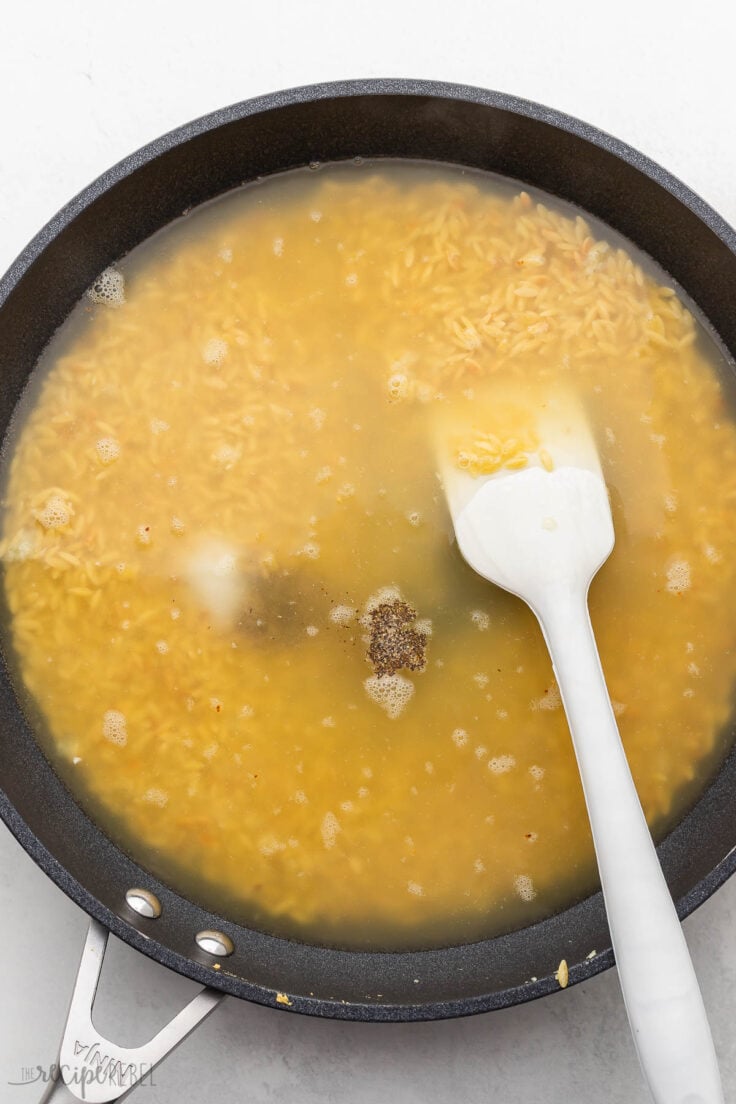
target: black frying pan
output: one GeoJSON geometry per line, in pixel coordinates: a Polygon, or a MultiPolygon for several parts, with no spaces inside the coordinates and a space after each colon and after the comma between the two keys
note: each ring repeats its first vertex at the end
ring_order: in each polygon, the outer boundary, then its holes
{"type": "MultiPolygon", "coordinates": [[[[308,164],[362,156],[430,159],[486,169],[529,183],[577,204],[620,231],[660,262],[702,309],[733,360],[736,343],[736,234],[719,216],[677,180],[632,149],[582,123],[538,105],[479,89],[420,81],[370,80],[305,87],[234,105],[166,135],[112,168],[70,203],[30,243],[0,283],[0,429],[5,436],[16,403],[44,345],[100,271],[182,212],[256,177],[308,164]]],[[[0,815],[33,859],[85,911],[120,938],[166,966],[228,994],[312,1015],[361,1020],[408,1021],[467,1015],[527,1001],[558,989],[553,974],[562,956],[568,960],[573,985],[612,965],[610,949],[586,962],[589,949],[610,946],[601,893],[529,928],[477,944],[413,953],[357,953],[300,944],[241,927],[176,894],[120,850],[81,810],[39,749],[13,689],[11,656],[0,671],[0,815]],[[143,917],[125,902],[130,887],[149,889],[162,905],[158,918],[143,917]],[[234,950],[225,959],[209,953],[194,940],[205,929],[227,936],[234,950]]],[[[705,794],[658,848],[660,858],[681,917],[696,909],[736,868],[736,752],[731,754],[705,794]]]]}

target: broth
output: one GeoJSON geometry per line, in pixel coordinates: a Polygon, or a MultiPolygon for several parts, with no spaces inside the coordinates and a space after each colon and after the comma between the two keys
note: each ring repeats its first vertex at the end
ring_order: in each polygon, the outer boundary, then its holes
{"type": "Polygon", "coordinates": [[[521,602],[475,576],[456,550],[432,446],[432,423],[445,402],[471,407],[481,386],[574,387],[591,413],[612,502],[617,546],[592,586],[591,614],[622,735],[648,820],[657,835],[676,822],[712,776],[726,749],[734,672],[736,431],[722,391],[721,353],[665,274],[609,230],[557,201],[484,174],[447,166],[386,162],[299,170],[250,185],[196,210],[140,246],[100,280],[49,344],[21,407],[6,470],[3,552],[10,641],[43,748],[100,826],[159,877],[223,915],[277,934],[339,946],[394,949],[463,943],[523,926],[571,903],[597,885],[592,846],[570,740],[546,649],[533,616],[521,602]]]}

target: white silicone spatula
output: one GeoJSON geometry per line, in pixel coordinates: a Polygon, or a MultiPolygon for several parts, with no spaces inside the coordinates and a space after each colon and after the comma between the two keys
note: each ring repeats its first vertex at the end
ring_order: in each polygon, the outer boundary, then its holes
{"type": "Polygon", "coordinates": [[[477,573],[524,600],[537,617],[550,653],[573,741],[592,830],[614,952],[630,1026],[645,1077],[656,1104],[721,1104],[723,1097],[715,1052],[699,988],[680,923],[652,842],[623,749],[601,666],[586,601],[591,581],[614,547],[614,533],[609,503],[595,444],[582,408],[567,395],[544,401],[531,411],[538,437],[555,465],[549,471],[531,454],[527,468],[476,478],[456,468],[445,438],[439,442],[441,474],[461,554],[477,573]]]}

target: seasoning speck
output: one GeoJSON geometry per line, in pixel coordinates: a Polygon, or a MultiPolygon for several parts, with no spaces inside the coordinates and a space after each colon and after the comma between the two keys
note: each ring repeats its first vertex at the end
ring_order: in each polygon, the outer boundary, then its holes
{"type": "Polygon", "coordinates": [[[403,668],[413,671],[422,671],[426,665],[426,654],[427,636],[417,630],[415,623],[417,614],[404,600],[398,598],[382,602],[369,612],[370,641],[367,656],[374,668],[377,676],[392,675],[403,668]]]}

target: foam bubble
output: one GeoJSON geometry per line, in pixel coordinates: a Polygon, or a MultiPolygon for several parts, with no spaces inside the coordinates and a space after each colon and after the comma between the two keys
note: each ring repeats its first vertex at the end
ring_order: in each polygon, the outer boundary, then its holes
{"type": "Polygon", "coordinates": [[[125,280],[123,274],[112,266],[104,270],[87,292],[88,297],[93,303],[110,306],[117,307],[125,303],[125,280]]]}
{"type": "Polygon", "coordinates": [[[712,564],[716,564],[722,561],[723,557],[721,552],[717,550],[714,546],[710,544],[703,545],[703,552],[707,560],[712,564]]]}
{"type": "Polygon", "coordinates": [[[508,772],[516,766],[516,759],[511,755],[501,755],[490,759],[488,763],[488,767],[491,772],[498,775],[508,772]]]}
{"type": "Polygon", "coordinates": [[[74,514],[74,510],[70,501],[61,494],[53,493],[48,498],[41,509],[34,511],[34,515],[38,522],[46,529],[61,529],[66,527],[70,522],[74,514]]]}
{"type": "Polygon", "coordinates": [[[680,594],[688,590],[691,584],[691,571],[688,561],[681,559],[671,561],[666,571],[666,576],[667,580],[666,587],[667,591],[674,594],[680,594]]]}
{"type": "Polygon", "coordinates": [[[143,800],[148,803],[160,807],[164,807],[168,801],[168,794],[160,788],[152,787],[147,790],[143,795],[143,800]]]}
{"type": "Polygon", "coordinates": [[[490,618],[488,614],[481,610],[473,610],[471,613],[471,619],[472,621],[480,631],[487,631],[490,625],[490,618]]]}
{"type": "Polygon", "coordinates": [[[222,364],[228,352],[228,345],[226,341],[221,338],[213,337],[208,340],[202,348],[202,355],[203,359],[207,365],[215,367],[222,364]]]}
{"type": "Polygon", "coordinates": [[[97,441],[95,448],[99,459],[105,465],[112,464],[120,455],[121,448],[119,443],[114,437],[103,437],[97,441]]]}
{"type": "Polygon", "coordinates": [[[273,238],[272,247],[273,252],[276,257],[280,257],[283,255],[284,247],[284,239],[280,237],[273,238]]]}
{"type": "Polygon", "coordinates": [[[330,849],[335,845],[337,834],[341,831],[341,827],[335,815],[331,812],[327,812],[323,818],[320,829],[325,848],[330,849]]]}
{"type": "Polygon", "coordinates": [[[158,640],[155,646],[158,653],[162,655],[168,654],[169,650],[169,644],[164,640],[158,640]]]}
{"type": "Polygon", "coordinates": [[[185,524],[182,519],[175,515],[170,518],[170,530],[173,535],[181,535],[185,530],[185,524]]]}
{"type": "Polygon", "coordinates": [[[485,688],[489,681],[489,676],[486,674],[480,672],[473,675],[473,682],[481,689],[485,688]]]}
{"type": "Polygon", "coordinates": [[[313,541],[307,541],[302,547],[297,554],[302,555],[314,560],[318,559],[320,554],[320,545],[313,541]]]}
{"type": "Polygon", "coordinates": [[[517,895],[524,901],[529,902],[533,900],[537,894],[531,878],[527,875],[517,875],[514,880],[514,885],[517,895]]]}
{"type": "Polygon", "coordinates": [[[483,873],[486,868],[484,862],[480,859],[475,859],[473,865],[474,871],[477,873],[483,873]]]}
{"type": "Polygon", "coordinates": [[[322,719],[321,723],[323,727],[332,728],[336,727],[336,723],[334,717],[330,716],[327,716],[322,719]]]}
{"type": "Polygon", "coordinates": [[[150,419],[149,425],[150,429],[153,434],[158,435],[167,431],[170,429],[170,424],[164,420],[157,418],[150,419]]]}
{"type": "Polygon", "coordinates": [[[136,532],[136,540],[139,545],[144,546],[150,545],[152,538],[150,525],[146,525],[142,524],[137,527],[136,532]]]}
{"type": "Polygon", "coordinates": [[[463,728],[456,728],[451,735],[452,740],[458,748],[465,746],[468,741],[468,734],[463,728]]]}
{"type": "Polygon", "coordinates": [[[562,704],[559,688],[556,682],[553,682],[544,695],[537,699],[532,700],[530,707],[532,711],[554,711],[560,708],[562,704]]]}
{"type": "Polygon", "coordinates": [[[319,627],[312,625],[308,625],[306,629],[307,636],[314,637],[319,633],[319,627]]]}
{"type": "Polygon", "coordinates": [[[483,758],[488,754],[488,750],[485,746],[479,745],[474,749],[474,753],[475,757],[479,760],[483,758]]]}
{"type": "Polygon", "coordinates": [[[335,625],[345,626],[351,623],[354,619],[356,615],[356,610],[352,607],[341,604],[332,608],[329,613],[329,618],[335,625]]]}
{"type": "Polygon", "coordinates": [[[331,479],[333,473],[331,467],[326,465],[319,469],[315,477],[315,481],[318,485],[323,484],[331,479]]]}
{"type": "Polygon", "coordinates": [[[226,471],[231,470],[241,457],[241,448],[227,443],[223,443],[217,447],[211,455],[212,461],[226,471]]]}
{"type": "Polygon", "coordinates": [[[427,636],[431,636],[433,631],[433,622],[428,618],[415,619],[414,626],[415,630],[422,635],[427,636]]]}
{"type": "Polygon", "coordinates": [[[355,286],[358,281],[358,277],[357,273],[353,272],[346,276],[345,282],[347,286],[355,286]]]}
{"type": "Polygon", "coordinates": [[[545,772],[544,768],[540,766],[536,765],[529,766],[529,773],[535,781],[540,782],[544,778],[545,772]]]}
{"type": "Polygon", "coordinates": [[[231,263],[233,258],[233,252],[231,248],[227,247],[222,247],[218,252],[218,257],[226,263],[231,263]]]}
{"type": "Polygon", "coordinates": [[[124,714],[117,710],[107,710],[103,717],[103,721],[102,730],[104,738],[110,742],[119,746],[125,746],[127,742],[127,720],[124,714]]]}
{"type": "Polygon", "coordinates": [[[391,720],[398,718],[403,711],[413,695],[415,689],[414,684],[403,676],[394,674],[395,675],[372,676],[365,680],[364,687],[370,699],[382,708],[391,720]]]}
{"type": "Polygon", "coordinates": [[[387,382],[388,393],[391,400],[398,401],[406,399],[411,395],[411,383],[409,378],[404,372],[395,372],[389,378],[387,382]]]}
{"type": "Polygon", "coordinates": [[[321,211],[317,210],[312,210],[310,213],[310,217],[313,222],[318,223],[320,222],[323,216],[321,211]]]}
{"type": "Polygon", "coordinates": [[[326,412],[320,408],[314,408],[309,412],[308,416],[317,430],[323,429],[326,417],[326,412]]]}
{"type": "Polygon", "coordinates": [[[416,511],[411,511],[406,515],[407,519],[412,526],[417,527],[421,524],[422,520],[422,516],[420,512],[416,511]]]}
{"type": "Polygon", "coordinates": [[[407,890],[411,895],[418,896],[424,896],[424,890],[422,886],[418,883],[410,880],[407,884],[407,890]]]}

